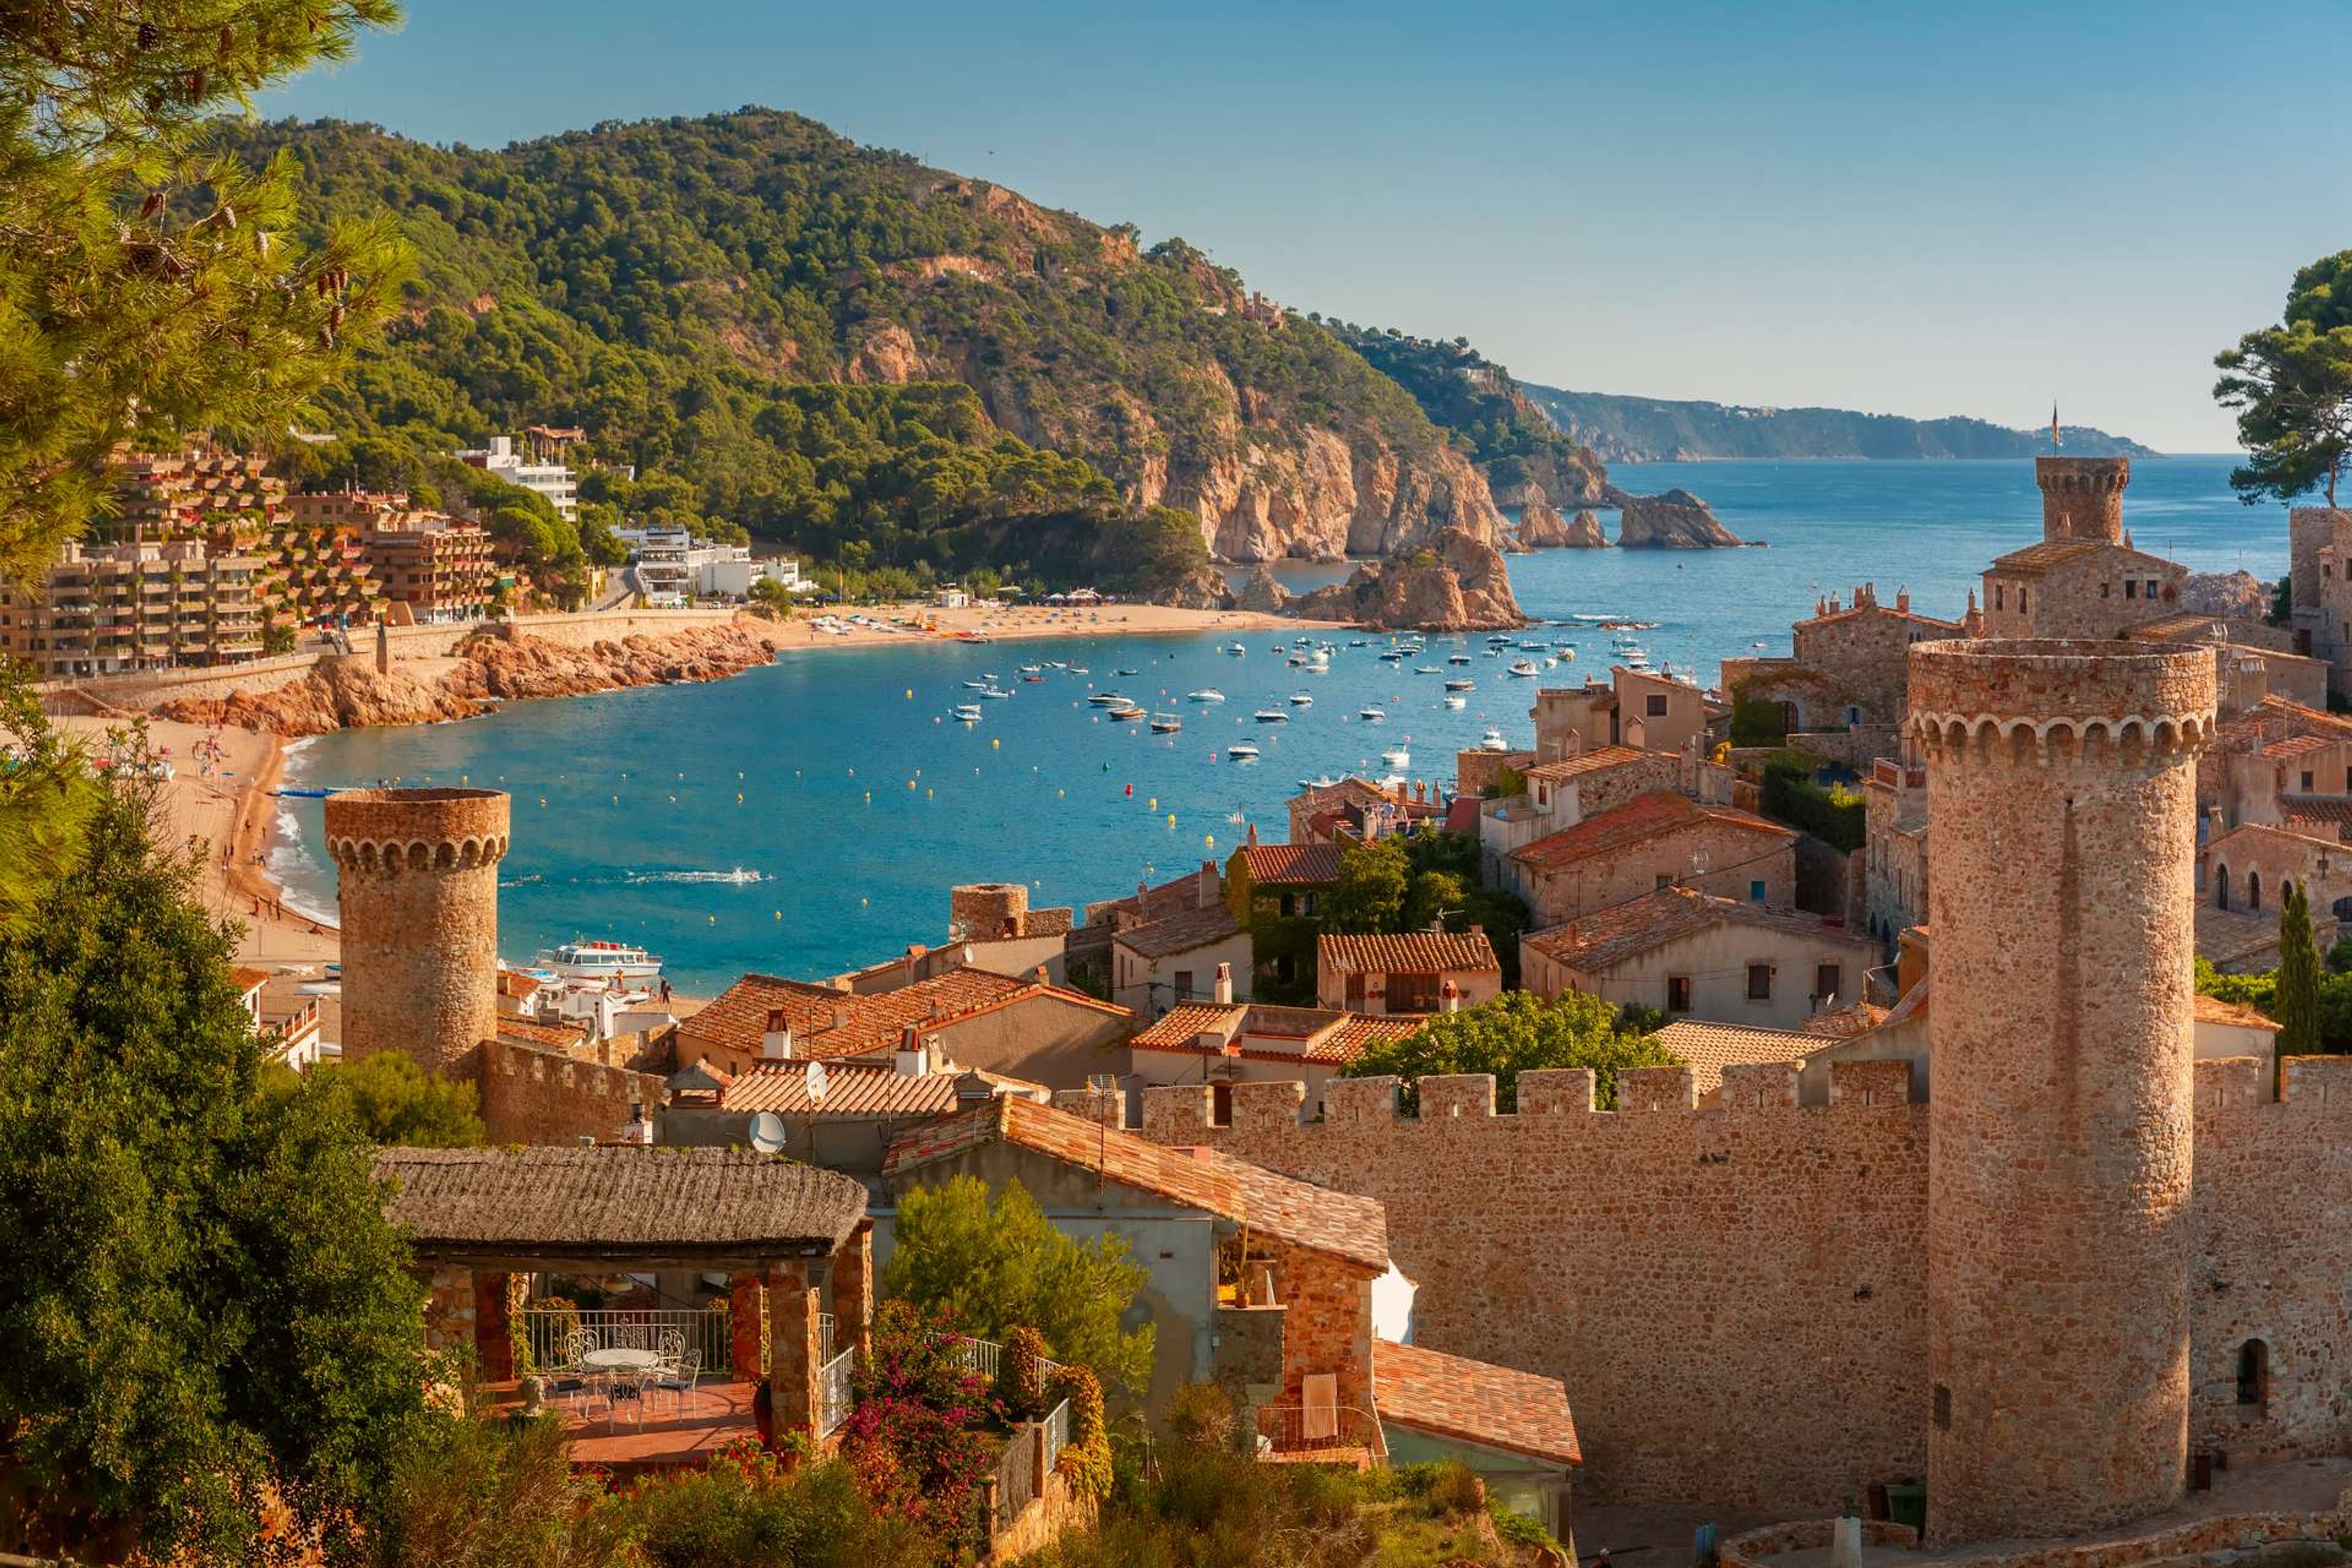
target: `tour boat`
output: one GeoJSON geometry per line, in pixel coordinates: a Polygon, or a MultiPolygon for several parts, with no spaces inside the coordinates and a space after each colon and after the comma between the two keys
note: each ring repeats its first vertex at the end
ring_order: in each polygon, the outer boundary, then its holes
{"type": "Polygon", "coordinates": [[[1508,674],[1513,677],[1521,678],[1534,678],[1539,674],[1538,667],[1531,659],[1521,658],[1514,661],[1508,668],[1508,674]]]}
{"type": "Polygon", "coordinates": [[[1288,700],[1292,706],[1301,708],[1311,707],[1314,701],[1312,695],[1304,691],[1292,694],[1288,700]]]}
{"type": "Polygon", "coordinates": [[[1366,707],[1360,710],[1359,715],[1360,720],[1370,722],[1384,721],[1386,716],[1383,709],[1376,705],[1366,707]]]}
{"type": "Polygon", "coordinates": [[[1231,761],[1255,761],[1260,755],[1260,750],[1255,744],[1246,742],[1241,742],[1227,747],[1227,756],[1231,761]]]}
{"type": "Polygon", "coordinates": [[[982,712],[977,704],[968,703],[959,705],[952,710],[952,716],[958,722],[973,723],[979,721],[982,712]]]}
{"type": "Polygon", "coordinates": [[[1268,708],[1257,710],[1254,716],[1255,721],[1262,724],[1268,723],[1286,723],[1290,718],[1286,710],[1276,708],[1268,708]]]}
{"type": "Polygon", "coordinates": [[[1479,743],[1479,749],[1486,752],[1501,752],[1509,749],[1507,742],[1497,727],[1488,726],[1485,730],[1479,743]]]}
{"type": "Polygon", "coordinates": [[[658,976],[662,967],[661,960],[637,946],[608,941],[576,941],[562,944],[539,957],[541,964],[566,977],[599,980],[650,980],[658,976]]]}
{"type": "Polygon", "coordinates": [[[1475,682],[1472,679],[1450,679],[1444,682],[1444,689],[1449,691],[1465,692],[1475,689],[1475,682]]]}
{"type": "Polygon", "coordinates": [[[1152,732],[1164,734],[1179,732],[1182,727],[1181,717],[1173,713],[1153,713],[1150,717],[1150,728],[1152,732]]]}
{"type": "Polygon", "coordinates": [[[1214,689],[1203,689],[1186,693],[1186,700],[1197,703],[1223,703],[1226,699],[1222,692],[1214,689]]]}
{"type": "Polygon", "coordinates": [[[1391,769],[1402,770],[1410,765],[1410,752],[1406,746],[1400,744],[1390,748],[1381,753],[1382,763],[1391,769]]]}

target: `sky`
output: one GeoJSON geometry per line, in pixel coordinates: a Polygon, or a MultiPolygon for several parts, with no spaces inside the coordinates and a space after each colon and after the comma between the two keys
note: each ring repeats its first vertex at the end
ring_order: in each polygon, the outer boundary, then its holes
{"type": "Polygon", "coordinates": [[[357,61],[305,76],[259,100],[262,115],[357,119],[435,142],[491,147],[600,122],[774,106],[1104,223],[1134,222],[1150,241],[1180,234],[1286,305],[1475,344],[1523,379],[1584,391],[2045,424],[2050,411],[2176,452],[2234,447],[2233,416],[2211,403],[2212,353],[2276,317],[2294,269],[2352,243],[2352,164],[2328,137],[2326,72],[2347,0],[2101,4],[1057,4],[739,0],[409,0],[402,31],[363,38],[357,61]]]}

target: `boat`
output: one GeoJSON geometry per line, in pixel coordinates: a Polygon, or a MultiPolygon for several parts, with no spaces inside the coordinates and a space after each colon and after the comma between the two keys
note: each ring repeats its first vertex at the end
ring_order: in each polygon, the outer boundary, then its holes
{"type": "Polygon", "coordinates": [[[1453,692],[1465,692],[1475,689],[1475,682],[1472,679],[1450,679],[1444,683],[1445,690],[1453,692]]]}
{"type": "Polygon", "coordinates": [[[1383,765],[1395,770],[1402,770],[1409,766],[1411,759],[1408,748],[1401,743],[1386,750],[1381,754],[1383,765]]]}
{"type": "Polygon", "coordinates": [[[639,946],[609,941],[573,941],[540,955],[539,963],[566,978],[648,980],[658,976],[663,962],[639,946]]]}
{"type": "Polygon", "coordinates": [[[1223,703],[1226,699],[1222,692],[1214,689],[1203,689],[1187,693],[1186,700],[1197,703],[1223,703]]]}
{"type": "Polygon", "coordinates": [[[1038,664],[1030,664],[1020,667],[1019,672],[1024,676],[1040,674],[1045,667],[1038,664]]]}
{"type": "Polygon", "coordinates": [[[1348,646],[1351,647],[1360,647],[1369,646],[1368,639],[1350,639],[1348,646]]]}
{"type": "Polygon", "coordinates": [[[1013,695],[1010,691],[995,687],[990,687],[982,689],[980,693],[981,697],[987,700],[1007,700],[1013,695]]]}
{"type": "Polygon", "coordinates": [[[1444,700],[1444,706],[1450,710],[1459,710],[1466,708],[1466,698],[1459,693],[1448,694],[1444,700]]]}
{"type": "Polygon", "coordinates": [[[1146,717],[1146,710],[1138,705],[1129,702],[1123,705],[1111,707],[1105,710],[1105,716],[1115,721],[1133,721],[1146,717]]]}
{"type": "Polygon", "coordinates": [[[1386,716],[1383,709],[1376,705],[1369,705],[1360,710],[1359,719],[1368,722],[1376,722],[1384,721],[1386,716]]]}
{"type": "Polygon", "coordinates": [[[1547,645],[1539,641],[1519,641],[1517,646],[1520,651],[1541,653],[1547,651],[1547,645]]]}
{"type": "Polygon", "coordinates": [[[1534,678],[1539,674],[1538,667],[1531,659],[1520,658],[1512,662],[1507,672],[1510,676],[1519,678],[1534,678]]]}
{"type": "Polygon", "coordinates": [[[1139,673],[1136,668],[1119,668],[1115,673],[1120,678],[1134,678],[1139,673]]]}
{"type": "Polygon", "coordinates": [[[961,684],[966,689],[975,690],[982,690],[986,689],[992,682],[986,679],[967,679],[961,684]]]}
{"type": "Polygon", "coordinates": [[[1244,657],[1246,653],[1246,647],[1238,642],[1225,647],[1221,651],[1234,657],[1244,657]]]}
{"type": "Polygon", "coordinates": [[[1508,646],[1514,639],[1509,634],[1496,634],[1489,637],[1485,640],[1491,646],[1508,646]]]}
{"type": "Polygon", "coordinates": [[[1302,691],[1291,695],[1289,701],[1292,706],[1299,708],[1311,707],[1315,700],[1311,694],[1302,691]]]}
{"type": "Polygon", "coordinates": [[[1309,665],[1326,668],[1331,660],[1332,650],[1328,645],[1312,649],[1308,657],[1309,665]]]}
{"type": "Polygon", "coordinates": [[[1151,732],[1164,734],[1179,732],[1182,728],[1181,717],[1173,713],[1154,713],[1150,715],[1150,725],[1151,732]]]}
{"type": "Polygon", "coordinates": [[[1561,646],[1556,649],[1556,658],[1559,663],[1573,663],[1577,657],[1577,650],[1570,647],[1561,646]]]}
{"type": "Polygon", "coordinates": [[[1389,649],[1381,652],[1379,657],[1383,662],[1401,662],[1406,656],[1403,651],[1396,649],[1389,649]]]}
{"type": "Polygon", "coordinates": [[[1260,755],[1260,750],[1255,744],[1246,742],[1241,742],[1230,745],[1227,749],[1228,760],[1238,761],[1255,761],[1260,755]]]}
{"type": "Polygon", "coordinates": [[[1488,726],[1484,731],[1478,749],[1486,752],[1499,752],[1508,751],[1508,744],[1497,727],[1488,726]]]}
{"type": "Polygon", "coordinates": [[[1454,666],[1468,666],[1472,661],[1471,656],[1465,653],[1457,653],[1448,657],[1448,664],[1454,666]]]}
{"type": "Polygon", "coordinates": [[[1255,721],[1262,724],[1268,723],[1286,723],[1290,717],[1286,710],[1279,708],[1267,708],[1257,710],[1254,716],[1255,721]]]}
{"type": "Polygon", "coordinates": [[[1334,786],[1337,781],[1327,774],[1314,779],[1302,779],[1298,781],[1298,787],[1303,790],[1317,789],[1327,789],[1334,786]]]}
{"type": "Polygon", "coordinates": [[[1091,706],[1108,707],[1132,703],[1132,700],[1117,692],[1098,692],[1091,693],[1087,700],[1091,706]]]}
{"type": "Polygon", "coordinates": [[[951,711],[951,715],[958,722],[971,723],[978,722],[982,715],[982,710],[976,703],[968,703],[956,706],[951,711]]]}
{"type": "Polygon", "coordinates": [[[1029,674],[1020,677],[1024,683],[1041,683],[1045,678],[1041,674],[1029,674]]]}
{"type": "Polygon", "coordinates": [[[1076,676],[1087,676],[1090,671],[1085,667],[1066,666],[1067,673],[1076,676]]]}

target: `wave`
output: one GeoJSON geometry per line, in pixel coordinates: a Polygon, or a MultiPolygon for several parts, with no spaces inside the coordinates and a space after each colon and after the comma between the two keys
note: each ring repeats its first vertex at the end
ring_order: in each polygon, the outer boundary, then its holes
{"type": "MultiPolygon", "coordinates": [[[[625,870],[614,875],[584,875],[560,879],[567,886],[639,886],[657,884],[697,884],[747,885],[772,880],[767,874],[754,869],[737,868],[727,869],[678,869],[654,871],[625,870]]],[[[548,879],[537,872],[500,880],[499,887],[507,889],[542,884],[548,879]]]]}

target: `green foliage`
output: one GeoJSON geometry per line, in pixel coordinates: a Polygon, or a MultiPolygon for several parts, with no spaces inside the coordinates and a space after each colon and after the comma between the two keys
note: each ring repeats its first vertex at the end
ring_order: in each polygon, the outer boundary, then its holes
{"type": "Polygon", "coordinates": [[[2289,289],[2281,322],[2243,335],[2237,345],[2217,355],[2216,401],[2239,412],[2238,437],[2249,460],[2231,473],[2231,483],[2249,505],[2271,499],[2288,500],[2318,488],[2331,508],[2352,446],[2352,249],[2321,258],[2297,272],[2289,289]]]}
{"type": "Polygon", "coordinates": [[[87,748],[69,740],[47,724],[25,668],[0,660],[0,940],[16,936],[36,905],[82,857],[88,827],[101,805],[101,790],[90,770],[87,748]]]}
{"type": "Polygon", "coordinates": [[[1120,1320],[1149,1277],[1123,1238],[1108,1234],[1082,1244],[1059,1231],[1019,1183],[1007,1183],[992,1203],[986,1184],[974,1177],[957,1175],[942,1185],[911,1188],[900,1200],[891,1256],[881,1279],[882,1292],[934,1311],[950,1310],[964,1332],[1002,1342],[1024,1325],[1041,1335],[1053,1359],[1087,1366],[1108,1388],[1139,1395],[1149,1383],[1155,1339],[1151,1323],[1123,1332],[1120,1320]]]}
{"type": "Polygon", "coordinates": [[[1761,815],[1818,837],[1843,853],[1852,853],[1863,848],[1867,837],[1865,802],[1860,793],[1842,785],[1825,787],[1814,780],[1814,762],[1801,752],[1782,752],[1766,763],[1759,800],[1761,815]]]}
{"type": "Polygon", "coordinates": [[[2276,626],[2286,626],[2292,623],[2292,578],[2290,574],[2282,576],[2275,586],[2265,618],[2266,624],[2276,626]]]}
{"type": "Polygon", "coordinates": [[[0,962],[0,1331],[13,1349],[0,1364],[0,1422],[18,1434],[14,1457],[37,1482],[72,1488],[104,1517],[129,1521],[160,1549],[182,1541],[227,1552],[250,1536],[257,1484],[273,1477],[316,1514],[366,1508],[422,1422],[420,1289],[370,1174],[373,1149],[341,1097],[317,1085],[262,1086],[263,1050],[230,975],[231,931],[210,923],[194,889],[199,852],[158,849],[152,789],[134,770],[102,792],[71,871],[34,900],[0,962]]]}
{"type": "Polygon", "coordinates": [[[1476,840],[1470,836],[1422,828],[1343,847],[1339,881],[1322,901],[1322,930],[1342,934],[1390,933],[1425,929],[1443,913],[1445,929],[1462,932],[1475,924],[1486,933],[1498,956],[1506,986],[1517,984],[1518,936],[1528,921],[1526,906],[1515,894],[1483,884],[1476,840]]]}
{"type": "Polygon", "coordinates": [[[1498,768],[1495,782],[1482,792],[1482,799],[1507,799],[1528,794],[1528,783],[1525,773],[1517,769],[1506,765],[1498,768]]]}
{"type": "Polygon", "coordinates": [[[318,62],[348,58],[359,32],[397,20],[392,0],[144,1],[135,7],[11,6],[0,29],[0,575],[38,572],[100,505],[98,480],[107,456],[124,438],[163,445],[195,428],[279,429],[344,362],[350,345],[367,342],[396,300],[404,262],[387,230],[362,221],[311,225],[307,245],[296,238],[295,169],[289,160],[249,167],[204,146],[203,122],[318,62]]]}
{"type": "Polygon", "coordinates": [[[1068,1440],[1056,1465],[1080,1493],[1100,1499],[1108,1496],[1114,1481],[1112,1457],[1103,1385],[1091,1371],[1080,1363],[1057,1368],[1045,1391],[1049,1405],[1067,1399],[1071,1407],[1068,1440]]]}
{"type": "Polygon", "coordinates": [[[997,1396],[1010,1416],[1018,1419],[1034,1419],[1045,1413],[1045,1366],[1049,1351],[1043,1336],[1033,1327],[1024,1322],[1012,1329],[1004,1338],[1000,1363],[997,1396]]]}
{"type": "MultiPolygon", "coordinates": [[[[2028,458],[2049,451],[2048,426],[2017,429],[1963,416],[1925,419],[1822,407],[1769,408],[1573,392],[1528,384],[1524,392],[1572,437],[1593,447],[1612,461],[1636,462],[1675,458],[2028,458]]],[[[2092,427],[2070,425],[2063,429],[2063,449],[2069,455],[2160,456],[2140,443],[2092,427]]]]}
{"type": "Polygon", "coordinates": [[[2314,1051],[2319,1044],[2319,957],[2314,941],[2306,889],[2302,883],[2290,883],[2282,900],[2279,945],[2281,956],[2276,990],[2277,1018],[2281,1026],[2275,1044],[2277,1059],[2314,1051]]]}
{"type": "Polygon", "coordinates": [[[888,1517],[865,1494],[854,1467],[839,1460],[821,1460],[787,1469],[772,1457],[748,1447],[718,1455],[707,1467],[683,1468],[658,1481],[640,1484],[598,1510],[617,1516],[635,1552],[609,1562],[651,1568],[868,1568],[877,1563],[919,1565],[942,1559],[942,1544],[916,1520],[888,1517]]]}
{"type": "Polygon", "coordinates": [[[1393,837],[1346,845],[1341,851],[1339,879],[1322,901],[1323,930],[1337,934],[1395,932],[1403,930],[1412,871],[1401,837],[1393,837]]]}
{"type": "MultiPolygon", "coordinates": [[[[310,1076],[319,1092],[345,1101],[352,1123],[375,1144],[430,1147],[477,1147],[486,1141],[475,1086],[435,1077],[403,1052],[380,1052],[357,1061],[317,1068],[310,1076]]],[[[297,1076],[280,1067],[271,1076],[270,1087],[283,1093],[297,1076]]]]}
{"type": "Polygon", "coordinates": [[[1779,747],[1785,739],[1787,732],[1787,710],[1780,702],[1735,695],[1729,733],[1731,743],[1738,747],[1779,747]]]}
{"type": "Polygon", "coordinates": [[[552,1414],[510,1421],[467,1419],[445,1422],[403,1456],[392,1477],[376,1556],[388,1568],[431,1563],[439,1568],[598,1568],[616,1559],[629,1532],[625,1510],[606,1501],[601,1482],[571,1468],[564,1422],[552,1414]]]}
{"type": "Polygon", "coordinates": [[[1597,998],[1572,991],[1549,1001],[1516,990],[1487,1003],[1434,1017],[1412,1035],[1375,1046],[1342,1069],[1341,1076],[1361,1078],[1392,1076],[1404,1081],[1404,1103],[1417,1109],[1417,1080],[1428,1075],[1491,1074],[1496,1078],[1497,1110],[1514,1110],[1517,1074],[1529,1069],[1590,1068],[1595,1071],[1595,1107],[1605,1110],[1616,1106],[1617,1073],[1626,1068],[1675,1065],[1676,1059],[1653,1037],[1626,1027],[1619,1010],[1597,998]]]}

